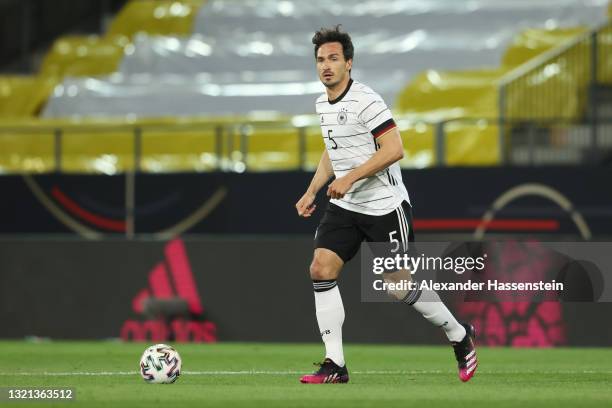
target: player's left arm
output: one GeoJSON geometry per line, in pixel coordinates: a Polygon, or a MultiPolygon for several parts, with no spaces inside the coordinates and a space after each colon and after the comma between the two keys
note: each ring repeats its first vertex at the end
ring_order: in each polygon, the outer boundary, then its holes
{"type": "Polygon", "coordinates": [[[387,168],[404,157],[404,151],[399,129],[395,126],[376,138],[379,148],[373,156],[368,160],[342,177],[338,178],[331,183],[328,188],[327,195],[333,198],[342,198],[350,189],[355,182],[362,179],[370,177],[387,168]]]}

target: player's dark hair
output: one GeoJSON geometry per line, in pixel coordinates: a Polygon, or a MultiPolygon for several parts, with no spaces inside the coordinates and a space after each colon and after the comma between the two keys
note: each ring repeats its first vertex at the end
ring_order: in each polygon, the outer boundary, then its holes
{"type": "Polygon", "coordinates": [[[341,31],[341,25],[337,25],[332,28],[322,28],[316,32],[312,39],[312,42],[315,46],[314,50],[315,58],[317,58],[318,49],[324,44],[334,42],[338,42],[342,45],[344,57],[346,61],[354,59],[354,47],[351,38],[348,33],[341,31]]]}

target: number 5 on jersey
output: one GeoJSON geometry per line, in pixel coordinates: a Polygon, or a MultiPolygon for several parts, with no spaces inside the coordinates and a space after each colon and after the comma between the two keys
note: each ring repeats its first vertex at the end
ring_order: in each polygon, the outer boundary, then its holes
{"type": "Polygon", "coordinates": [[[332,133],[332,129],[329,129],[328,132],[328,137],[331,143],[332,141],[333,145],[332,147],[331,145],[331,149],[335,150],[339,147],[338,146],[336,142],[332,137],[331,135],[332,133]]]}

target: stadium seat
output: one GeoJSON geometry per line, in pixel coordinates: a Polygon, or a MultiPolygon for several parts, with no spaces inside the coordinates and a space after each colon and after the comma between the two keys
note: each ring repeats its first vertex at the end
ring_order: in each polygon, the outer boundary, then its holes
{"type": "Polygon", "coordinates": [[[516,35],[502,57],[502,66],[509,67],[515,67],[549,50],[575,38],[586,31],[587,27],[571,27],[567,28],[559,28],[551,29],[533,28],[525,30],[516,35]]]}
{"type": "Polygon", "coordinates": [[[89,36],[66,36],[55,41],[51,49],[46,55],[42,64],[41,71],[43,75],[60,77],[69,76],[75,77],[80,76],[91,77],[109,74],[116,71],[123,56],[125,47],[129,44],[129,39],[124,36],[113,36],[101,37],[93,35],[89,36]]]}
{"type": "MultiPolygon", "coordinates": [[[[300,145],[297,131],[289,129],[262,128],[260,129],[256,128],[247,138],[248,147],[247,164],[247,168],[254,171],[269,170],[276,170],[297,169],[299,164],[299,149],[300,145]]],[[[237,150],[233,153],[236,154],[237,150]]]]}
{"type": "Polygon", "coordinates": [[[219,164],[218,160],[215,129],[209,126],[204,126],[200,129],[170,130],[162,128],[144,128],[142,134],[142,150],[141,169],[147,172],[202,171],[208,171],[216,169],[219,164]]]}
{"type": "Polygon", "coordinates": [[[452,166],[492,166],[498,164],[500,159],[499,154],[499,129],[496,123],[481,119],[475,123],[466,121],[450,122],[445,125],[446,164],[452,166]]]}
{"type": "Polygon", "coordinates": [[[399,113],[405,114],[418,115],[433,121],[462,117],[497,117],[496,88],[497,81],[508,71],[503,69],[452,71],[445,71],[429,70],[420,74],[402,90],[394,106],[399,113]]]}
{"type": "Polygon", "coordinates": [[[55,168],[54,137],[53,133],[50,129],[44,130],[34,128],[30,128],[22,124],[18,126],[21,129],[0,127],[0,173],[43,173],[52,172],[55,168]]]}
{"type": "Polygon", "coordinates": [[[204,2],[204,0],[182,0],[178,1],[174,0],[132,0],[123,8],[112,22],[108,31],[108,35],[113,36],[126,36],[132,38],[136,34],[141,32],[151,35],[187,35],[192,33],[192,25],[199,8],[204,2]]]}
{"type": "MultiPolygon", "coordinates": [[[[433,123],[455,119],[460,119],[444,124],[445,137],[446,165],[491,165],[497,163],[498,140],[495,136],[498,128],[488,121],[484,120],[476,124],[470,119],[461,118],[497,118],[497,81],[506,72],[505,68],[495,70],[485,70],[450,72],[444,72],[431,70],[421,74],[402,91],[395,106],[400,113],[428,120],[433,123]]],[[[428,125],[421,123],[403,131],[407,139],[404,143],[407,154],[402,164],[409,167],[423,167],[437,164],[435,145],[435,125],[428,125]]]]}
{"type": "Polygon", "coordinates": [[[57,85],[58,81],[55,77],[33,76],[0,76],[0,118],[16,118],[37,116],[46,102],[54,87],[57,85]]]}
{"type": "Polygon", "coordinates": [[[537,118],[542,120],[563,118],[568,119],[577,119],[585,114],[588,88],[591,78],[591,69],[588,56],[591,50],[590,42],[586,39],[575,46],[563,53],[550,59],[547,63],[531,73],[529,78],[524,80],[519,84],[510,88],[505,98],[505,114],[507,118],[528,118],[537,113],[537,118]]]}
{"type": "Polygon", "coordinates": [[[416,122],[405,126],[400,127],[403,144],[405,152],[404,158],[399,164],[403,167],[414,168],[422,168],[436,166],[435,145],[435,126],[429,123],[423,122],[416,122]]]}
{"type": "MultiPolygon", "coordinates": [[[[597,71],[598,73],[598,82],[605,84],[612,84],[612,56],[609,50],[612,49],[612,27],[608,26],[601,31],[599,35],[599,46],[598,51],[599,59],[599,63],[597,71]]],[[[612,11],[612,5],[610,9],[612,11]]]]}
{"type": "Polygon", "coordinates": [[[67,128],[63,134],[62,165],[62,171],[80,173],[99,173],[111,175],[134,169],[134,144],[131,129],[115,130],[100,126],[100,129],[67,128]]]}
{"type": "Polygon", "coordinates": [[[322,136],[320,129],[316,128],[306,128],[306,156],[304,165],[306,169],[315,170],[319,163],[322,153],[325,148],[324,142],[322,136]]]}

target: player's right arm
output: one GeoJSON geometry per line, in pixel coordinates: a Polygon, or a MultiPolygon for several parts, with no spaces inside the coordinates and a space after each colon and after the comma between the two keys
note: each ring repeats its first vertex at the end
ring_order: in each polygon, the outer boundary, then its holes
{"type": "Polygon", "coordinates": [[[327,183],[334,174],[327,150],[324,150],[314,176],[306,192],[305,193],[296,204],[296,208],[299,216],[304,217],[310,217],[316,208],[314,201],[319,190],[327,184],[327,183]]]}

